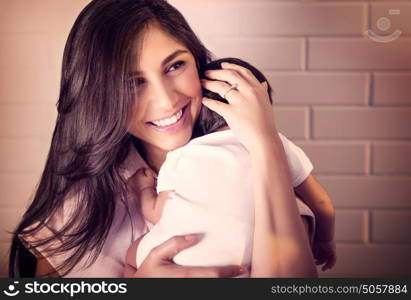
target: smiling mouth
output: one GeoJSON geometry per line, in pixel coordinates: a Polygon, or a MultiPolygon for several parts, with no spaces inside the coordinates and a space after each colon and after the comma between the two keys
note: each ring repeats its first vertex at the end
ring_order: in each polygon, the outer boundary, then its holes
{"type": "Polygon", "coordinates": [[[153,121],[147,122],[148,123],[155,126],[160,127],[165,127],[170,126],[178,122],[182,117],[184,112],[188,105],[189,104],[187,104],[174,114],[170,117],[157,120],[153,121]]]}

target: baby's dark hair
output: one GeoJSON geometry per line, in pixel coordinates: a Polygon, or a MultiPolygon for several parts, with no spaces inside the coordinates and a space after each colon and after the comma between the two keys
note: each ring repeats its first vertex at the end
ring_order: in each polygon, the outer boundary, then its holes
{"type": "MultiPolygon", "coordinates": [[[[204,79],[206,78],[205,71],[210,70],[222,69],[221,63],[226,62],[236,64],[244,67],[250,70],[257,79],[261,82],[267,81],[268,85],[269,102],[272,103],[272,89],[269,83],[263,74],[256,68],[250,64],[240,59],[236,58],[222,58],[211,62],[206,65],[201,71],[200,77],[204,79]]],[[[198,126],[201,133],[200,135],[207,134],[215,131],[222,127],[227,125],[227,124],[223,117],[203,105],[202,106],[198,121],[198,126]]],[[[226,99],[222,98],[220,95],[206,89],[203,89],[203,97],[214,99],[226,103],[228,103],[226,99]]]]}

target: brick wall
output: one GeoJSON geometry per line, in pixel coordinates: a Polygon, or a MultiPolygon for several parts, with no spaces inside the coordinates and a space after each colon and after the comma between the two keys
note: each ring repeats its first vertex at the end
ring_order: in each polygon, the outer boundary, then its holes
{"type": "MultiPolygon", "coordinates": [[[[314,163],[316,175],[327,189],[336,207],[336,232],[338,263],[334,269],[319,274],[324,277],[345,276],[410,276],[411,225],[411,1],[382,1],[341,0],[337,1],[215,0],[170,0],[184,15],[207,47],[220,57],[227,56],[239,57],[249,61],[264,71],[275,91],[275,113],[281,131],[304,149],[314,163]],[[368,29],[379,35],[379,40],[401,29],[400,37],[394,41],[383,43],[371,40],[363,34],[368,29]]],[[[65,39],[71,25],[86,0],[0,0],[0,153],[0,231],[11,229],[24,209],[42,170],[54,124],[60,62],[65,39]]],[[[1,275],[5,274],[5,256],[8,246],[7,235],[0,233],[1,275]]]]}

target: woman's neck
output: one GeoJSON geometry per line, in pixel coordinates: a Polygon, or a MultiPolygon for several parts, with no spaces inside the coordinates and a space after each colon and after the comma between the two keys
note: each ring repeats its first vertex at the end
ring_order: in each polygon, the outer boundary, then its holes
{"type": "Polygon", "coordinates": [[[158,174],[160,168],[164,162],[168,151],[155,147],[151,145],[144,145],[142,148],[143,154],[143,158],[151,169],[157,174],[158,174]]]}

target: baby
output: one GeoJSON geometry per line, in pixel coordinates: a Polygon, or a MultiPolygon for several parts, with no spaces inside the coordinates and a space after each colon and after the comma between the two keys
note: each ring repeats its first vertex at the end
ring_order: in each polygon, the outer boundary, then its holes
{"type": "MultiPolygon", "coordinates": [[[[227,125],[224,119],[216,113],[202,105],[198,126],[194,128],[193,139],[186,145],[168,153],[166,159],[159,172],[156,185],[156,175],[149,169],[141,169],[137,172],[133,188],[138,194],[143,215],[147,221],[153,225],[150,231],[139,242],[135,255],[126,258],[126,263],[137,269],[151,249],[173,236],[194,233],[203,233],[202,239],[195,245],[178,253],[173,259],[176,264],[191,266],[206,266],[235,264],[250,266],[253,235],[254,213],[252,190],[252,170],[247,150],[241,145],[227,125]]],[[[313,166],[303,151],[281,134],[279,134],[286,153],[295,192],[305,203],[296,198],[300,215],[307,217],[310,241],[317,264],[324,264],[323,269],[331,268],[335,263],[335,246],[333,238],[334,228],[334,213],[331,201],[325,191],[311,173],[313,166]],[[306,204],[311,208],[312,212],[307,208],[306,204]]],[[[203,71],[221,68],[221,62],[235,63],[249,69],[260,82],[268,81],[261,72],[249,64],[239,59],[226,58],[211,62],[203,71]]],[[[217,94],[204,89],[204,96],[225,102],[227,102],[217,94]]],[[[267,84],[271,102],[271,86],[267,84]]],[[[250,276],[248,272],[242,276],[250,276]]]]}

